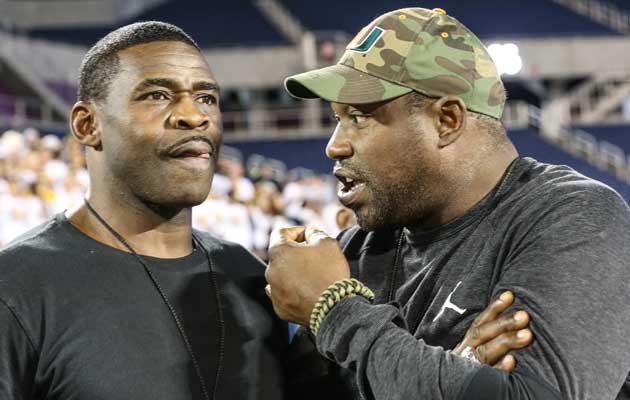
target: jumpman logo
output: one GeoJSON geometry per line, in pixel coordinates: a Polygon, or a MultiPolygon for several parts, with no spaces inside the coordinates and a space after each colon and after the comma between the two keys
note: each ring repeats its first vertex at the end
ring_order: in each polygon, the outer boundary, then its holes
{"type": "Polygon", "coordinates": [[[439,318],[440,318],[446,309],[451,309],[458,313],[460,315],[466,312],[466,309],[463,309],[457,306],[451,302],[451,298],[457,289],[461,284],[462,282],[460,281],[453,290],[448,296],[445,302],[440,311],[436,316],[433,321],[434,322],[439,318]]]}

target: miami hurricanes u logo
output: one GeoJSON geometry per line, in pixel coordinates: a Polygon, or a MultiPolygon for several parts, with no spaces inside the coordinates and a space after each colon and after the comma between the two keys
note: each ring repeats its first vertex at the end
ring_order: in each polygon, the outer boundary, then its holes
{"type": "Polygon", "coordinates": [[[372,49],[372,48],[385,32],[385,30],[377,26],[376,25],[364,39],[359,43],[357,43],[359,39],[364,36],[363,34],[367,27],[363,28],[348,45],[345,50],[349,50],[361,53],[366,53],[372,49]]]}

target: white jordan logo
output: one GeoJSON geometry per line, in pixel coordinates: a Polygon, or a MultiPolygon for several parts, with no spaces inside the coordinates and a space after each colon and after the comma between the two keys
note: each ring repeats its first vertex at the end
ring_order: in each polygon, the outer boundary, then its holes
{"type": "Polygon", "coordinates": [[[436,316],[433,321],[434,322],[439,318],[440,318],[446,309],[451,309],[458,313],[460,315],[466,312],[466,309],[463,309],[457,306],[451,302],[451,298],[454,293],[461,284],[462,282],[460,281],[449,295],[446,300],[440,311],[436,316]]]}

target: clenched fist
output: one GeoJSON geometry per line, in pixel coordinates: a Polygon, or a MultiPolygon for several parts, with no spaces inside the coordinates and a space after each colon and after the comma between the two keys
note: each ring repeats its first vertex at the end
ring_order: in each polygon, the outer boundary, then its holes
{"type": "Polygon", "coordinates": [[[267,292],[271,297],[275,311],[281,319],[299,324],[308,327],[311,313],[315,304],[324,290],[334,282],[350,277],[349,265],[337,241],[327,235],[322,231],[315,229],[298,226],[273,231],[270,238],[269,257],[269,263],[265,276],[268,283],[267,292]]]}

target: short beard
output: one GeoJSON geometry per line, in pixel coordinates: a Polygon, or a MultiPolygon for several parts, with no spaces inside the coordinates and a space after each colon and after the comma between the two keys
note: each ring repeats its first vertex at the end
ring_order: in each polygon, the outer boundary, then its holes
{"type": "Polygon", "coordinates": [[[212,170],[209,176],[209,181],[205,180],[196,185],[188,183],[183,188],[171,179],[165,179],[159,175],[147,174],[141,166],[137,164],[116,165],[110,170],[113,180],[117,182],[116,186],[120,188],[120,195],[134,198],[158,215],[165,219],[170,219],[178,214],[184,209],[191,208],[206,201],[209,192],[217,160],[213,160],[212,170]]]}
{"type": "Polygon", "coordinates": [[[416,181],[411,181],[403,182],[399,181],[392,185],[382,186],[373,186],[370,188],[372,196],[372,202],[371,207],[363,212],[355,212],[358,224],[364,231],[373,231],[383,229],[391,229],[414,225],[423,219],[426,213],[425,205],[427,198],[427,192],[426,187],[423,183],[416,181]]]}

